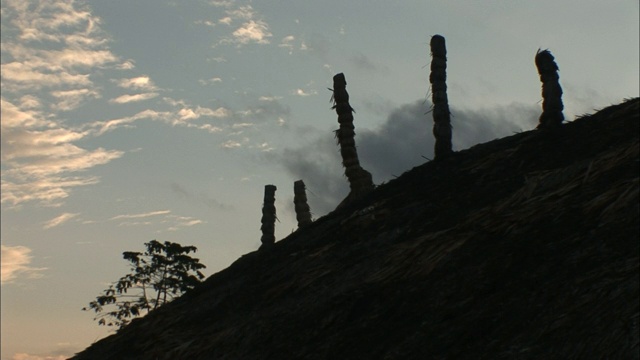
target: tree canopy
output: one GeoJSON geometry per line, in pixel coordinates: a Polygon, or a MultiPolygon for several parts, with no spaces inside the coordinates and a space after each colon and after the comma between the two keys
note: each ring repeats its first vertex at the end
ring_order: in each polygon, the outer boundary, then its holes
{"type": "Polygon", "coordinates": [[[199,271],[207,267],[188,254],[198,251],[195,246],[183,246],[179,244],[166,241],[163,243],[153,240],[144,244],[147,250],[143,252],[135,252],[129,251],[123,252],[123,258],[129,262],[131,273],[125,275],[106,289],[82,310],[88,311],[92,310],[97,314],[95,318],[99,325],[124,327],[134,318],[142,316],[163,305],[193,288],[204,279],[204,275],[199,271]]]}

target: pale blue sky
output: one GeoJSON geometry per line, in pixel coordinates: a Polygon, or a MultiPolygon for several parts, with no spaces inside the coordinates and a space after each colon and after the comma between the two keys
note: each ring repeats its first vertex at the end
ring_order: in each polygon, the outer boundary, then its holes
{"type": "Polygon", "coordinates": [[[277,240],[294,231],[293,181],[304,179],[315,219],[331,211],[348,192],[332,130],[339,127],[329,102],[333,74],[344,72],[355,113],[356,141],[363,166],[371,171],[378,185],[433,157],[432,121],[428,112],[429,36],[441,33],[447,40],[449,98],[453,114],[454,148],[459,150],[487,140],[534,128],[540,108],[540,85],[533,60],[537,48],[550,48],[559,65],[567,120],[639,94],[639,1],[367,1],[138,1],[2,0],[1,47],[2,63],[2,360],[50,360],[69,356],[109,333],[80,309],[128,270],[120,253],[143,249],[143,243],[153,239],[195,245],[209,276],[260,245],[260,221],[264,184],[276,184],[277,240]]]}

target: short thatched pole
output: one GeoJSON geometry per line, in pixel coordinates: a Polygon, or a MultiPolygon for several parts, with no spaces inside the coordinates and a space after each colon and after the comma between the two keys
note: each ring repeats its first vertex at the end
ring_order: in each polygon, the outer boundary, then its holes
{"type": "Polygon", "coordinates": [[[346,80],[343,73],[339,73],[333,77],[333,94],[332,99],[335,105],[331,108],[336,110],[340,127],[336,132],[336,136],[339,144],[342,158],[342,162],[345,169],[345,174],[350,184],[351,191],[347,199],[353,200],[371,191],[374,187],[371,174],[365,170],[360,165],[355,143],[355,127],[353,123],[353,109],[349,103],[349,95],[346,90],[346,80]]]}
{"type": "Polygon", "coordinates": [[[543,101],[542,105],[543,111],[539,119],[539,124],[537,128],[544,130],[559,128],[564,120],[562,96],[563,92],[559,82],[558,66],[555,61],[554,57],[549,50],[538,50],[535,57],[535,62],[542,84],[542,93],[543,101]]]}
{"type": "Polygon", "coordinates": [[[265,185],[264,200],[262,211],[261,227],[262,235],[261,240],[263,248],[273,245],[275,242],[275,224],[276,218],[275,197],[275,193],[277,189],[275,185],[265,185]]]}
{"type": "Polygon", "coordinates": [[[452,154],[452,131],[447,93],[446,76],[446,70],[447,64],[445,38],[440,35],[435,35],[431,38],[430,45],[431,53],[432,57],[430,78],[433,108],[433,117],[434,123],[433,132],[435,139],[435,144],[434,155],[435,159],[441,159],[452,154]]]}
{"type": "Polygon", "coordinates": [[[306,189],[305,185],[302,179],[294,182],[294,202],[296,217],[298,223],[298,227],[301,228],[305,227],[312,223],[310,208],[307,202],[306,189]]]}

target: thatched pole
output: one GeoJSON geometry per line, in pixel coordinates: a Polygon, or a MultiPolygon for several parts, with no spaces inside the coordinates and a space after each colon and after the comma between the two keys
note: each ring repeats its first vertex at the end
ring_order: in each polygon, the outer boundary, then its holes
{"type": "Polygon", "coordinates": [[[294,182],[294,202],[296,217],[298,223],[298,227],[301,228],[305,227],[312,223],[310,208],[307,202],[306,189],[305,185],[302,179],[294,182]]]}
{"type": "Polygon", "coordinates": [[[554,57],[549,50],[538,50],[535,57],[535,62],[542,84],[542,93],[543,101],[542,105],[543,111],[539,119],[539,124],[537,128],[545,130],[558,128],[564,120],[562,96],[563,92],[559,82],[558,66],[555,61],[554,57]]]}
{"type": "Polygon", "coordinates": [[[355,144],[355,127],[353,123],[353,109],[349,103],[349,96],[346,90],[346,80],[343,73],[338,73],[333,78],[333,94],[332,99],[335,105],[331,108],[336,110],[340,127],[336,132],[337,141],[340,146],[340,150],[342,158],[342,163],[345,169],[345,174],[350,184],[351,191],[347,199],[354,199],[371,191],[374,187],[371,174],[362,168],[359,162],[358,156],[355,144]]]}
{"type": "Polygon", "coordinates": [[[430,78],[433,108],[433,118],[434,122],[433,133],[435,137],[435,146],[434,153],[435,159],[441,159],[452,154],[452,131],[447,93],[446,76],[446,48],[444,36],[439,35],[435,35],[431,38],[430,45],[431,53],[432,57],[430,78]]]}
{"type": "Polygon", "coordinates": [[[262,235],[261,240],[263,248],[273,245],[275,242],[275,224],[276,218],[275,197],[275,193],[277,189],[275,185],[265,185],[264,200],[262,211],[261,227],[262,235]]]}

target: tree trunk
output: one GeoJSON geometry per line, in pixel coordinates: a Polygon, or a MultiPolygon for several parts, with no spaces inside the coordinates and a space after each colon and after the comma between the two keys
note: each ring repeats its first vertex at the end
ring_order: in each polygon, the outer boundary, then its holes
{"type": "Polygon", "coordinates": [[[262,234],[261,241],[263,247],[269,247],[275,243],[275,222],[276,218],[275,197],[275,193],[277,189],[275,185],[265,185],[264,200],[262,211],[261,228],[262,234]]]}
{"type": "Polygon", "coordinates": [[[298,221],[298,227],[301,228],[305,227],[312,223],[310,208],[307,202],[306,189],[303,180],[299,180],[294,182],[294,201],[297,223],[298,221]]]}
{"type": "Polygon", "coordinates": [[[345,174],[348,179],[350,186],[350,194],[341,205],[357,198],[371,191],[374,187],[371,174],[365,170],[360,165],[355,143],[355,127],[353,123],[353,109],[349,103],[349,96],[346,90],[346,80],[343,73],[339,73],[333,77],[333,94],[332,99],[334,102],[332,109],[336,110],[340,127],[336,132],[336,136],[339,144],[342,158],[342,163],[345,169],[345,174]]]}
{"type": "Polygon", "coordinates": [[[447,93],[446,76],[446,48],[444,36],[439,35],[434,35],[431,39],[430,46],[432,58],[430,78],[433,108],[433,117],[434,123],[433,132],[435,139],[435,144],[434,155],[435,159],[442,159],[452,154],[452,131],[447,93]]]}
{"type": "Polygon", "coordinates": [[[541,116],[540,114],[538,129],[546,130],[550,130],[559,128],[564,120],[562,96],[563,92],[559,82],[558,67],[553,56],[548,49],[542,51],[538,50],[535,57],[535,62],[542,84],[542,93],[543,101],[542,106],[543,110],[541,116]]]}

